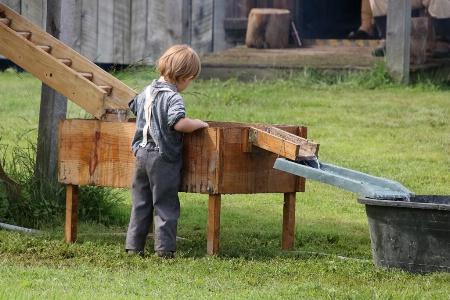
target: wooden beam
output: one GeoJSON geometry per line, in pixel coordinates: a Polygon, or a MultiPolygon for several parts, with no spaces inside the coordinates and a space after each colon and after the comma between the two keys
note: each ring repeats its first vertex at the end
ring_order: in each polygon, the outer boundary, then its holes
{"type": "Polygon", "coordinates": [[[219,252],[219,248],[220,226],[220,220],[221,198],[221,194],[213,194],[209,196],[208,209],[208,217],[207,240],[207,255],[213,255],[219,252]]]}
{"type": "Polygon", "coordinates": [[[75,242],[77,238],[77,234],[78,212],[78,185],[72,185],[70,184],[66,186],[66,209],[65,232],[65,241],[71,243],[75,242]]]}
{"type": "Polygon", "coordinates": [[[283,219],[282,236],[282,250],[292,250],[294,246],[295,224],[295,214],[296,196],[296,192],[290,193],[284,193],[283,219]]]}
{"type": "Polygon", "coordinates": [[[271,126],[269,126],[263,130],[251,126],[250,139],[255,147],[256,146],[284,157],[293,160],[298,160],[304,158],[308,158],[317,157],[319,145],[311,141],[271,126]]]}
{"type": "Polygon", "coordinates": [[[409,80],[410,54],[411,13],[411,9],[412,5],[411,0],[406,0],[404,1],[388,1],[387,23],[386,46],[386,58],[387,66],[393,78],[404,84],[408,84],[409,80]]]}
{"type": "MultiPolygon", "coordinates": [[[[25,44],[18,39],[12,45],[8,45],[10,38],[3,35],[7,34],[6,29],[2,28],[0,46],[0,53],[2,54],[32,74],[42,81],[42,77],[46,77],[43,70],[40,71],[40,67],[46,67],[45,73],[52,73],[52,69],[54,65],[52,61],[50,62],[48,56],[41,56],[34,58],[35,50],[24,58],[19,56],[16,51],[26,52],[37,45],[43,45],[51,47],[51,55],[55,58],[68,58],[72,60],[71,68],[74,70],[93,73],[92,87],[86,86],[87,91],[83,88],[78,87],[75,91],[76,94],[84,93],[84,102],[76,104],[99,118],[98,107],[92,107],[92,96],[93,90],[98,86],[113,86],[111,94],[104,96],[106,104],[100,103],[107,108],[127,108],[128,102],[138,94],[135,91],[122,82],[87,59],[43,30],[4,5],[0,3],[0,10],[5,11],[6,17],[12,20],[11,25],[12,32],[19,31],[29,31],[32,33],[30,39],[31,43],[25,44]],[[34,72],[39,71],[36,76],[29,69],[30,67],[34,72]]],[[[59,75],[66,78],[65,80],[75,85],[73,78],[76,71],[71,72],[66,68],[65,73],[59,75]]],[[[73,100],[73,94],[68,90],[69,94],[64,94],[67,98],[73,100]]],[[[102,89],[98,89],[99,94],[103,93],[102,89]]],[[[67,91],[67,87],[63,89],[67,91]]],[[[57,90],[62,94],[62,91],[57,90]]]]}
{"type": "Polygon", "coordinates": [[[50,56],[42,49],[21,36],[16,34],[15,31],[5,26],[0,25],[0,53],[5,56],[40,80],[59,92],[63,95],[72,100],[87,111],[100,119],[103,114],[103,100],[106,93],[94,84],[77,74],[77,72],[60,63],[57,59],[52,60],[50,56]],[[98,99],[98,101],[91,101],[94,99],[98,99]]]}

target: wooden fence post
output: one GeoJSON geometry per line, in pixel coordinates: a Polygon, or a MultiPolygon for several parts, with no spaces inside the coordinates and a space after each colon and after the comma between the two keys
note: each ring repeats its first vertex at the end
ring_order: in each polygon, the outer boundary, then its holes
{"type": "MultiPolygon", "coordinates": [[[[57,175],[58,157],[58,125],[59,119],[66,117],[67,107],[67,99],[55,91],[45,84],[42,85],[38,133],[37,151],[35,177],[41,188],[50,186],[57,187],[58,185],[57,175]]],[[[73,14],[74,10],[75,0],[48,0],[47,5],[47,14],[46,31],[54,36],[70,47],[73,46],[72,25],[74,17],[73,14]]]]}
{"type": "Polygon", "coordinates": [[[409,80],[410,60],[410,43],[411,21],[411,9],[412,5],[411,0],[407,0],[403,1],[388,1],[387,23],[386,46],[386,62],[389,70],[394,79],[404,84],[408,84],[409,80]]]}

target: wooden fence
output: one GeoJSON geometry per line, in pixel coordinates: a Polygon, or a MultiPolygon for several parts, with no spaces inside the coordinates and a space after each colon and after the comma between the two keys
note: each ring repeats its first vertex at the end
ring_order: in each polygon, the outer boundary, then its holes
{"type": "MultiPolygon", "coordinates": [[[[143,60],[147,63],[153,63],[162,53],[166,49],[174,44],[183,43],[190,44],[200,55],[234,46],[225,42],[223,26],[224,12],[224,1],[205,0],[167,0],[163,1],[149,0],[74,0],[74,11],[73,44],[69,46],[90,60],[97,63],[116,64],[130,64],[143,60]],[[214,28],[217,33],[215,37],[213,36],[214,28]]],[[[46,22],[47,0],[0,0],[3,3],[44,29],[46,22]]]]}

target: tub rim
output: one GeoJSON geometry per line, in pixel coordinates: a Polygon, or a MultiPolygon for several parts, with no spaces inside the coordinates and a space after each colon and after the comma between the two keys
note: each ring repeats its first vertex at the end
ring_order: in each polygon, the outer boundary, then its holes
{"type": "MultiPolygon", "coordinates": [[[[427,209],[432,210],[439,210],[450,211],[450,204],[427,203],[423,202],[408,202],[403,200],[381,199],[370,198],[362,196],[358,198],[358,202],[361,204],[376,206],[383,206],[403,208],[427,209]]],[[[417,195],[413,198],[431,196],[435,196],[450,197],[450,195],[417,195]]]]}

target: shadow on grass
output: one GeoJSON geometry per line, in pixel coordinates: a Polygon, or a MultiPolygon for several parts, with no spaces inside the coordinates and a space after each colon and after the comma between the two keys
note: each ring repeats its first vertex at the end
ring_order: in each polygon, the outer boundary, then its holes
{"type": "MultiPolygon", "coordinates": [[[[317,219],[313,216],[309,217],[302,216],[302,220],[297,220],[295,231],[294,251],[282,251],[281,245],[282,239],[282,205],[277,209],[272,212],[268,211],[263,214],[237,207],[230,206],[222,208],[221,217],[220,246],[218,257],[242,258],[252,260],[264,260],[282,256],[294,258],[302,258],[320,255],[342,256],[360,259],[371,259],[370,236],[366,225],[358,222],[342,224],[340,220],[317,219]]],[[[207,204],[202,201],[196,203],[184,204],[178,230],[177,253],[183,257],[202,257],[206,256],[207,236],[207,204]]],[[[114,244],[118,247],[123,247],[125,239],[125,228],[120,232],[102,234],[98,229],[88,233],[83,233],[80,227],[78,243],[86,241],[98,243],[114,244]]],[[[147,241],[146,252],[152,253],[153,241],[151,236],[147,241]]]]}
{"type": "MultiPolygon", "coordinates": [[[[251,201],[230,202],[224,201],[221,216],[220,249],[216,257],[220,259],[237,258],[248,260],[266,261],[276,258],[285,258],[302,260],[325,256],[336,257],[340,256],[355,259],[371,259],[370,239],[367,226],[358,222],[347,222],[344,226],[341,220],[322,219],[316,216],[302,215],[302,219],[296,221],[294,249],[287,251],[281,251],[282,229],[282,202],[263,199],[258,206],[253,209],[249,209],[252,205],[251,201]]],[[[94,223],[83,223],[78,225],[78,240],[73,244],[67,244],[64,240],[64,228],[57,228],[45,235],[34,235],[11,232],[0,232],[0,252],[22,257],[32,257],[32,261],[49,258],[66,259],[83,259],[90,256],[97,259],[101,258],[108,261],[118,259],[125,253],[124,248],[126,233],[126,227],[107,227],[94,223]]],[[[205,200],[196,200],[182,202],[182,213],[178,227],[177,256],[182,259],[187,258],[206,258],[207,234],[207,204],[205,200]]],[[[153,255],[153,239],[149,236],[146,246],[146,258],[153,255]]]]}

